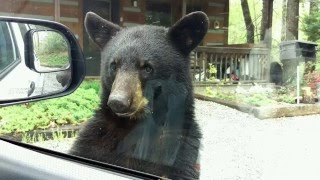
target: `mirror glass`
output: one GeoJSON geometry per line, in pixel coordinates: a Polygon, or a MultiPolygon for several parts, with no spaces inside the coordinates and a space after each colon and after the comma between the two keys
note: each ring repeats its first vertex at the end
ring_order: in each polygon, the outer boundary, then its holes
{"type": "Polygon", "coordinates": [[[69,54],[70,48],[66,39],[62,34],[54,30],[38,25],[18,23],[12,22],[0,21],[0,101],[7,101],[15,99],[23,99],[42,96],[52,94],[63,91],[69,86],[71,79],[70,52],[69,54]],[[29,64],[34,64],[34,68],[31,68],[29,64]],[[30,46],[33,48],[25,48],[30,46]],[[29,58],[32,54],[33,58],[29,58]]]}
{"type": "Polygon", "coordinates": [[[63,35],[58,32],[50,30],[37,30],[32,33],[33,46],[35,70],[39,72],[50,72],[60,70],[64,70],[68,69],[70,64],[69,47],[67,41],[63,36],[63,35]]]}

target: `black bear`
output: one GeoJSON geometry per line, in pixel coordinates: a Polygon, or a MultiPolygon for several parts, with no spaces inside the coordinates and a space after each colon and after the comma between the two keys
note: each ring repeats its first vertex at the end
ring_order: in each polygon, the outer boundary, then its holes
{"type": "Polygon", "coordinates": [[[100,106],[96,111],[94,117],[87,121],[81,130],[78,137],[70,151],[71,154],[96,160],[160,176],[175,179],[199,179],[199,169],[197,163],[201,136],[201,132],[194,116],[194,101],[191,77],[189,72],[190,66],[189,54],[202,40],[208,30],[208,17],[202,12],[194,12],[185,16],[169,28],[148,25],[138,26],[130,28],[122,28],[90,12],[85,17],[85,27],[90,37],[101,49],[101,83],[102,89],[100,106]]]}
{"type": "Polygon", "coordinates": [[[277,85],[282,85],[283,77],[283,69],[281,65],[277,62],[272,62],[270,65],[270,82],[275,83],[277,85]]]}

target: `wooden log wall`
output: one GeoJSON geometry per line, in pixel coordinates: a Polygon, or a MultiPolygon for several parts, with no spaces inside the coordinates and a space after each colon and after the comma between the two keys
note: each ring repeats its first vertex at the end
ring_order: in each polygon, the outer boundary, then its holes
{"type": "MultiPolygon", "coordinates": [[[[0,0],[0,15],[5,16],[10,16],[32,18],[48,20],[55,20],[55,0],[0,0]]],[[[83,5],[82,0],[60,0],[60,17],[58,18],[60,22],[70,28],[73,33],[75,34],[78,39],[81,46],[83,46],[83,5]]]]}
{"type": "Polygon", "coordinates": [[[120,25],[123,27],[128,27],[145,24],[145,20],[146,2],[145,0],[137,0],[136,2],[136,6],[134,6],[133,1],[125,0],[121,0],[120,3],[120,25]]]}
{"type": "MultiPolygon", "coordinates": [[[[70,28],[73,33],[75,33],[82,47],[83,45],[83,4],[83,0],[4,0],[0,0],[0,15],[36,18],[50,20],[56,20],[55,15],[55,2],[60,1],[60,16],[58,20],[70,28]]],[[[228,37],[228,30],[229,0],[204,0],[200,1],[196,0],[174,0],[176,1],[163,0],[163,2],[171,3],[171,22],[173,23],[182,17],[183,7],[183,3],[186,3],[186,9],[200,9],[208,14],[210,21],[210,28],[207,35],[205,37],[202,45],[207,46],[220,46],[227,45],[228,37]]],[[[136,0],[136,2],[129,0],[120,0],[120,26],[127,27],[138,25],[145,24],[146,6],[146,0],[136,0]]]]}
{"type": "MultiPolygon", "coordinates": [[[[205,12],[208,16],[210,20],[210,27],[208,32],[203,41],[202,45],[207,46],[220,46],[227,45],[228,41],[228,22],[229,12],[229,0],[201,0],[203,1],[195,0],[177,0],[173,1],[167,0],[163,0],[160,2],[171,4],[171,20],[172,24],[174,23],[182,17],[183,7],[183,3],[186,2],[187,14],[191,10],[201,10],[205,12]]],[[[146,4],[146,0],[137,0],[137,6],[134,8],[133,1],[125,0],[120,0],[120,25],[124,27],[128,27],[138,25],[145,24],[146,4]]]]}

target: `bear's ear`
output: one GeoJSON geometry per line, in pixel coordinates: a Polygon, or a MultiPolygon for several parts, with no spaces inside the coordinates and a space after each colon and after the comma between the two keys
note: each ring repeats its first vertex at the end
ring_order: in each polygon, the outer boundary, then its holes
{"type": "Polygon", "coordinates": [[[96,14],[92,12],[88,12],[86,15],[84,23],[85,25],[86,30],[92,40],[102,49],[112,37],[113,36],[119,31],[121,30],[121,27],[106,20],[96,14]]]}
{"type": "Polygon", "coordinates": [[[198,12],[194,12],[187,15],[183,17],[170,28],[168,32],[169,37],[178,49],[181,50],[184,55],[187,55],[200,43],[207,32],[209,24],[208,16],[204,13],[199,11],[198,12]]]}

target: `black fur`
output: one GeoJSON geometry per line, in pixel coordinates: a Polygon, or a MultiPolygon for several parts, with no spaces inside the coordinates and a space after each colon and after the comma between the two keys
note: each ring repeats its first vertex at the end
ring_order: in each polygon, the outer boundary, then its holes
{"type": "Polygon", "coordinates": [[[282,85],[283,81],[283,69],[281,65],[277,62],[272,62],[270,65],[270,82],[275,83],[277,85],[282,85]]]}
{"type": "Polygon", "coordinates": [[[71,154],[89,158],[161,176],[176,179],[199,179],[199,173],[195,168],[199,150],[201,136],[201,132],[197,123],[194,118],[194,102],[191,78],[189,74],[190,64],[188,55],[193,48],[197,46],[207,32],[208,24],[208,17],[203,12],[196,12],[186,16],[170,28],[151,26],[142,26],[125,29],[106,21],[91,12],[87,14],[85,22],[87,30],[92,39],[102,48],[102,58],[101,71],[102,91],[100,107],[95,114],[84,126],[70,152],[71,154]],[[117,79],[128,79],[124,85],[129,94],[134,94],[136,90],[130,90],[135,82],[141,83],[143,97],[147,98],[148,102],[143,113],[136,118],[118,116],[108,105],[109,96],[114,91],[113,87],[117,79]],[[152,72],[145,71],[145,65],[139,67],[141,63],[146,63],[152,68],[152,72]],[[113,62],[118,62],[115,67],[110,66],[113,62]],[[118,75],[125,78],[116,78],[118,75]],[[138,76],[138,80],[133,79],[138,76]]]}

